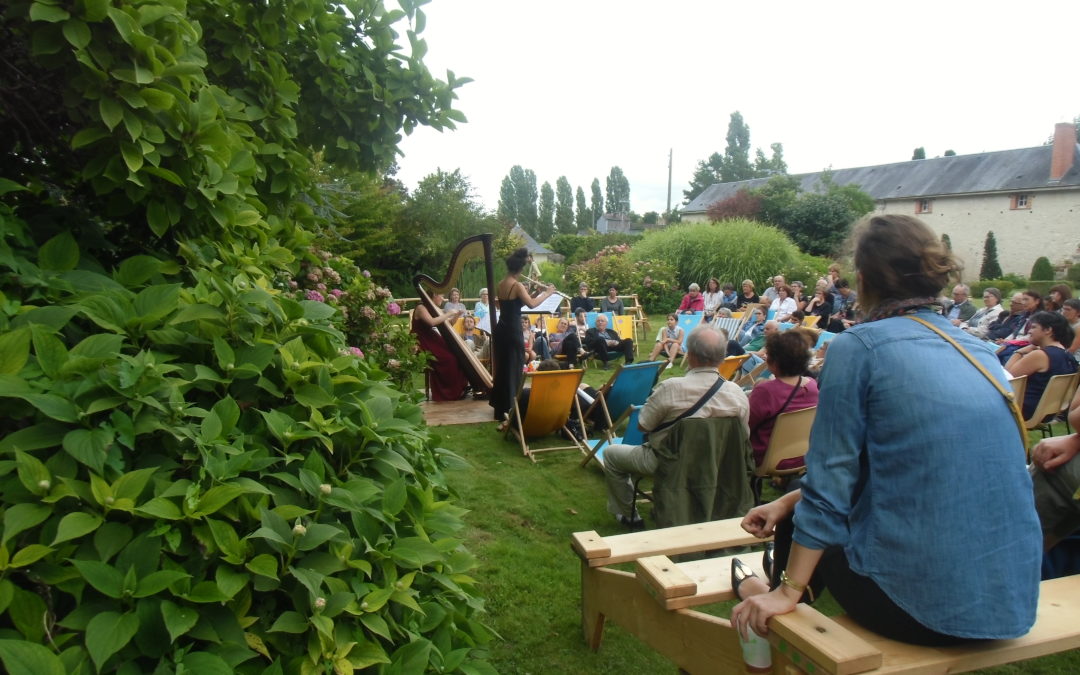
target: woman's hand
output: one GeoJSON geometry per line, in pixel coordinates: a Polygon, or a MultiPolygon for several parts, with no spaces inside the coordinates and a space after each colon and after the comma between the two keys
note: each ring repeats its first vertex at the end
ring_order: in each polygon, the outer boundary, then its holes
{"type": "Polygon", "coordinates": [[[781,586],[774,591],[753,596],[739,603],[732,611],[730,620],[732,625],[742,635],[744,640],[748,638],[747,629],[748,627],[760,636],[768,635],[768,619],[775,615],[788,613],[794,610],[799,598],[790,596],[794,591],[788,591],[786,586],[781,586]]]}
{"type": "Polygon", "coordinates": [[[752,508],[741,522],[741,527],[747,532],[758,538],[765,538],[773,535],[776,524],[791,515],[794,510],[794,506],[801,494],[793,491],[792,495],[798,495],[792,500],[786,497],[752,508]]]}
{"type": "Polygon", "coordinates": [[[1067,436],[1055,437],[1042,440],[1032,449],[1032,460],[1034,464],[1044,471],[1050,471],[1072,460],[1080,451],[1080,434],[1075,433],[1067,436]]]}

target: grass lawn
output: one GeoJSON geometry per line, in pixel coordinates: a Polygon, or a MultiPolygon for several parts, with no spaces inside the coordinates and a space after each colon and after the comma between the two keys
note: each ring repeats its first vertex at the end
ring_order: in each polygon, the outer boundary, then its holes
{"type": "MultiPolygon", "coordinates": [[[[606,535],[622,532],[606,510],[606,494],[600,466],[579,467],[581,456],[568,451],[542,455],[536,465],[522,456],[516,442],[505,441],[491,423],[434,428],[442,446],[460,455],[465,463],[447,472],[461,506],[468,509],[467,545],[482,564],[475,574],[487,603],[487,622],[502,638],[491,645],[491,663],[502,673],[618,673],[622,675],[674,672],[672,664],[614,624],[608,624],[601,649],[595,654],[585,646],[580,621],[579,561],[569,547],[571,533],[590,529],[606,535]]],[[[1080,650],[984,671],[988,673],[1080,673],[1080,650]]],[[[597,388],[614,373],[590,367],[584,380],[597,388]]],[[[825,598],[817,607],[828,614],[836,610],[825,598]]],[[[685,374],[678,366],[662,374],[664,378],[685,374]]],[[[654,330],[663,317],[650,317],[654,330]]]]}

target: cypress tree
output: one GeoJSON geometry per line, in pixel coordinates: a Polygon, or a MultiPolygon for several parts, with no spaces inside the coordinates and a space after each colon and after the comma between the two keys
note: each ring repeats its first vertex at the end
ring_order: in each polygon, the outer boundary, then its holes
{"type": "Polygon", "coordinates": [[[1002,277],[1002,270],[999,264],[995,236],[993,231],[988,231],[984,245],[983,259],[980,271],[980,280],[998,279],[1002,277]]]}
{"type": "Polygon", "coordinates": [[[1034,263],[1030,276],[1031,281],[1052,281],[1054,278],[1054,272],[1053,267],[1047,257],[1041,256],[1034,263]]]}

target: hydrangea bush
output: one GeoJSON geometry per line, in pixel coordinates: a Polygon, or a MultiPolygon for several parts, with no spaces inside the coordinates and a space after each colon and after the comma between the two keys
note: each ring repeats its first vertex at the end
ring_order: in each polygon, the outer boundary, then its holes
{"type": "Polygon", "coordinates": [[[669,311],[678,305],[680,294],[675,278],[675,272],[669,264],[655,260],[633,260],[630,255],[631,245],[623,243],[604,247],[593,258],[567,268],[565,275],[568,287],[574,288],[583,280],[597,294],[604,294],[613,283],[622,295],[637,294],[648,312],[669,311]]]}

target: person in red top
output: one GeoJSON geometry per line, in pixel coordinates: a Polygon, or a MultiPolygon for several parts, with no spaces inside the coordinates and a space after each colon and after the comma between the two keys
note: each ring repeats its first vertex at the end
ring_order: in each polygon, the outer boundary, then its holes
{"type": "Polygon", "coordinates": [[[705,303],[698,284],[692,282],[689,286],[689,291],[683,298],[677,312],[684,314],[690,314],[696,312],[703,312],[705,303]]]}
{"type": "MultiPolygon", "coordinates": [[[[793,412],[818,405],[818,388],[815,379],[805,376],[810,358],[806,342],[795,330],[772,333],[765,341],[766,365],[775,378],[758,383],[749,395],[750,409],[749,425],[751,443],[755,464],[760,465],[764,458],[778,414],[785,412],[793,412]]],[[[793,468],[803,465],[803,459],[790,459],[780,463],[779,468],[784,469],[793,468]]]]}

